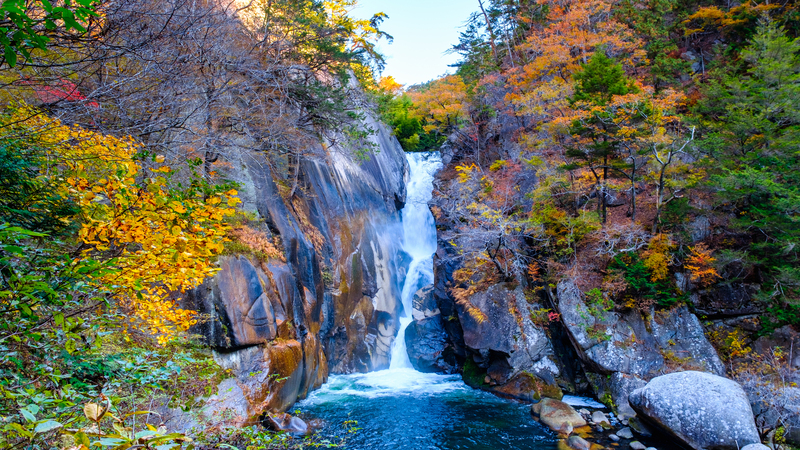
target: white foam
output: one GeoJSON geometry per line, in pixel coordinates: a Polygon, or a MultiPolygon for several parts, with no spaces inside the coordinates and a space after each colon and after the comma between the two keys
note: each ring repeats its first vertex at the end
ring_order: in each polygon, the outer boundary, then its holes
{"type": "Polygon", "coordinates": [[[566,404],[573,406],[585,407],[599,409],[607,409],[607,406],[592,399],[585,397],[575,396],[569,395],[565,395],[562,400],[566,404]]]}
{"type": "Polygon", "coordinates": [[[406,395],[419,396],[427,396],[468,389],[463,383],[459,375],[424,374],[407,368],[380,371],[363,374],[341,375],[334,375],[330,377],[327,383],[318,390],[313,392],[301,405],[320,404],[336,401],[340,401],[347,397],[359,397],[371,399],[390,396],[397,397],[406,395]]]}

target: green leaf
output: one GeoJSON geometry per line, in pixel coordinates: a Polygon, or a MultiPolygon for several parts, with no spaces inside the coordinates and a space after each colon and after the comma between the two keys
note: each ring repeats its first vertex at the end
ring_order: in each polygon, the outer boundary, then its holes
{"type": "Polygon", "coordinates": [[[77,444],[86,446],[88,448],[92,445],[87,435],[83,432],[79,432],[74,435],[75,440],[77,444]]]}
{"type": "Polygon", "coordinates": [[[100,438],[99,442],[101,446],[106,447],[115,447],[126,443],[127,441],[123,439],[117,438],[100,438]]]}
{"type": "Polygon", "coordinates": [[[52,420],[47,420],[41,423],[40,423],[35,427],[34,432],[37,433],[45,433],[63,427],[62,423],[52,420]]]}
{"type": "Polygon", "coordinates": [[[21,425],[17,423],[12,423],[7,425],[4,429],[7,431],[15,430],[20,436],[27,437],[32,437],[33,433],[26,429],[21,425]]]}
{"type": "Polygon", "coordinates": [[[14,50],[11,46],[5,46],[4,50],[4,54],[6,61],[11,68],[15,67],[17,62],[17,56],[14,50]]]}
{"type": "Polygon", "coordinates": [[[36,418],[34,414],[26,408],[21,408],[20,412],[25,419],[30,422],[35,422],[36,418]]]}

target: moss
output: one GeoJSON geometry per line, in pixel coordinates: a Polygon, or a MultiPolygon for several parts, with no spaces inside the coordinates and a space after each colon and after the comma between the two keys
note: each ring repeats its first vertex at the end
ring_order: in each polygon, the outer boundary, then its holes
{"type": "Polygon", "coordinates": [[[612,409],[612,410],[616,410],[616,407],[613,401],[613,399],[610,392],[606,392],[600,399],[600,402],[612,409]]]}
{"type": "Polygon", "coordinates": [[[462,378],[467,385],[473,387],[482,387],[486,386],[485,379],[486,374],[485,370],[479,367],[471,358],[467,358],[462,369],[462,378]]]}

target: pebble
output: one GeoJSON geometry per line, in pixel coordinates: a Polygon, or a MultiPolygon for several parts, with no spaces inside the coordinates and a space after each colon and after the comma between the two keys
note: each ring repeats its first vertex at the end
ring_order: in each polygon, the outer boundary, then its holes
{"type": "Polygon", "coordinates": [[[645,450],[658,450],[654,447],[649,447],[645,450]]]}
{"type": "Polygon", "coordinates": [[[645,445],[638,441],[634,441],[629,444],[631,449],[634,450],[646,450],[647,447],[645,445]]]}
{"type": "Polygon", "coordinates": [[[594,411],[591,416],[592,421],[596,424],[600,424],[605,423],[609,425],[610,425],[610,422],[605,414],[601,411],[594,411]]]}
{"type": "Polygon", "coordinates": [[[608,437],[611,441],[616,442],[618,442],[620,439],[620,437],[615,434],[610,434],[608,437]]]}
{"type": "Polygon", "coordinates": [[[567,444],[570,448],[577,450],[591,450],[591,444],[587,441],[579,436],[574,435],[569,437],[567,444]]]}
{"type": "Polygon", "coordinates": [[[633,434],[631,430],[631,429],[626,427],[620,430],[616,433],[617,436],[624,439],[631,439],[633,438],[633,434]]]}
{"type": "Polygon", "coordinates": [[[588,417],[592,414],[591,413],[588,409],[584,408],[581,409],[577,411],[582,415],[586,417],[588,417]]]}

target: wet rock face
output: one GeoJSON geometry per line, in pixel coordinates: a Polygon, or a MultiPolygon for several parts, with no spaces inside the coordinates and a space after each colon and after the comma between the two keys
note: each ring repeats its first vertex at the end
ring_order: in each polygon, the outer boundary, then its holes
{"type": "Polygon", "coordinates": [[[760,438],[754,422],[753,413],[745,393],[739,384],[726,378],[703,372],[689,371],[664,375],[653,379],[643,388],[636,390],[629,396],[629,400],[634,409],[650,421],[692,448],[697,449],[737,450],[749,444],[760,443],[760,438]]]}
{"type": "Polygon", "coordinates": [[[340,373],[363,372],[385,368],[389,363],[389,350],[397,332],[396,325],[400,310],[398,286],[397,231],[391,227],[399,222],[399,210],[405,202],[405,181],[409,167],[400,145],[387,128],[368,116],[363,125],[377,131],[370,138],[378,149],[364,161],[353,156],[353,152],[337,145],[312,149],[299,161],[267,161],[263,154],[244,155],[232,164],[237,168],[229,176],[240,184],[244,208],[260,219],[260,226],[281,240],[284,260],[257,261],[243,256],[221,257],[219,273],[187,296],[185,303],[206,318],[193,329],[221,354],[220,361],[231,366],[236,378],[212,402],[228,409],[250,421],[265,411],[282,411],[326,380],[330,371],[340,373]],[[281,178],[296,163],[299,171],[289,181],[281,178]],[[297,183],[288,193],[285,184],[297,183]]]}
{"type": "Polygon", "coordinates": [[[455,304],[463,335],[463,341],[473,360],[478,366],[486,370],[488,388],[507,396],[529,400],[543,396],[561,397],[557,381],[560,371],[554,360],[552,345],[543,329],[533,324],[531,317],[531,306],[527,301],[521,288],[505,284],[498,284],[471,297],[469,305],[455,304]],[[532,380],[534,383],[520,383],[520,375],[532,380]],[[532,386],[533,391],[518,391],[532,386]]]}
{"type": "Polygon", "coordinates": [[[415,294],[412,300],[413,308],[411,312],[414,319],[409,325],[405,334],[405,341],[410,362],[416,370],[427,373],[443,373],[450,374],[458,372],[463,361],[447,330],[447,324],[448,318],[443,317],[437,301],[434,286],[430,285],[419,289],[415,294]]]}

